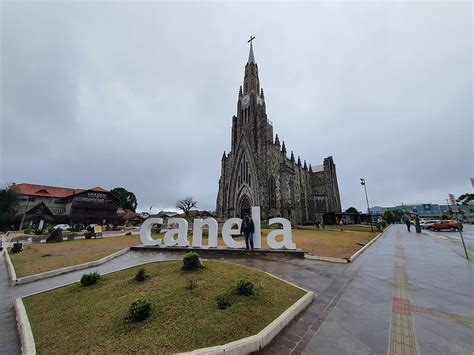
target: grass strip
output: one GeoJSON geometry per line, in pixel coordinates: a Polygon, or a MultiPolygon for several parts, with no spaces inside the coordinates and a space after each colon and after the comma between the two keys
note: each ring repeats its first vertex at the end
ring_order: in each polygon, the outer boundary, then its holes
{"type": "Polygon", "coordinates": [[[194,272],[181,271],[182,262],[173,261],[147,264],[103,276],[97,284],[84,288],[78,283],[25,298],[24,302],[31,324],[38,353],[128,353],[132,352],[161,353],[179,352],[223,344],[256,334],[304,295],[303,291],[270,276],[258,270],[239,265],[215,261],[206,261],[204,269],[194,272]],[[137,297],[148,298],[152,303],[152,316],[142,323],[130,323],[127,319],[127,311],[130,304],[137,297]],[[255,294],[251,296],[237,296],[233,291],[238,279],[250,279],[255,285],[255,294]],[[216,298],[224,294],[230,301],[231,307],[225,310],[218,310],[216,298]],[[144,268],[150,277],[144,282],[133,281],[135,275],[140,268],[144,268]],[[187,286],[192,282],[196,286],[190,290],[187,286]]]}

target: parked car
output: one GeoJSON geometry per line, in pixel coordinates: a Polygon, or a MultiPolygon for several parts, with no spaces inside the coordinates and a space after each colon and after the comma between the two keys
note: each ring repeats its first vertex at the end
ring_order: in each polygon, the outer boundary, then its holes
{"type": "Polygon", "coordinates": [[[4,240],[0,239],[0,251],[4,250],[3,249],[3,241],[4,240]]]}
{"type": "Polygon", "coordinates": [[[65,230],[69,230],[67,229],[71,228],[69,224],[57,224],[59,225],[55,225],[53,228],[54,230],[58,229],[65,230]]]}
{"type": "Polygon", "coordinates": [[[439,231],[444,229],[448,229],[452,231],[457,230],[462,230],[463,228],[462,224],[456,221],[452,220],[443,220],[437,222],[439,223],[435,223],[428,226],[426,228],[432,231],[439,231]]]}
{"type": "Polygon", "coordinates": [[[420,221],[420,225],[422,229],[428,229],[429,226],[435,224],[442,222],[439,220],[422,220],[424,221],[420,221]]]}

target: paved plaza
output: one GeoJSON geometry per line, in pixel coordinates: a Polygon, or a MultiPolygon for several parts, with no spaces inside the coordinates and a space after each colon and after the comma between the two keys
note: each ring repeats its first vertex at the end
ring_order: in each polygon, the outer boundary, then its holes
{"type": "MultiPolygon", "coordinates": [[[[295,354],[471,354],[474,347],[474,311],[472,262],[465,259],[460,242],[454,234],[426,232],[421,234],[409,233],[404,225],[393,225],[352,264],[336,264],[305,259],[274,258],[226,258],[227,261],[248,265],[267,271],[314,292],[315,301],[277,336],[274,340],[262,353],[295,354]]],[[[98,267],[65,274],[51,278],[13,287],[8,286],[5,262],[1,260],[0,299],[0,354],[20,353],[13,308],[13,299],[51,288],[78,281],[82,274],[92,271],[106,273],[142,263],[161,260],[180,259],[183,254],[175,253],[130,252],[98,267]]],[[[474,228],[467,226],[466,233],[467,246],[474,258],[474,228]]]]}

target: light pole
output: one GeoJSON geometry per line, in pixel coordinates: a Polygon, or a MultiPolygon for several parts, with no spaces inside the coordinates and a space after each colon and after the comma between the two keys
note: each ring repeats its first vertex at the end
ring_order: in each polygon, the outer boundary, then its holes
{"type": "Polygon", "coordinates": [[[368,198],[366,186],[365,180],[364,178],[360,178],[361,184],[362,185],[364,186],[365,193],[367,205],[369,218],[369,222],[371,229],[372,233],[373,232],[373,228],[371,215],[370,210],[368,198]]]}

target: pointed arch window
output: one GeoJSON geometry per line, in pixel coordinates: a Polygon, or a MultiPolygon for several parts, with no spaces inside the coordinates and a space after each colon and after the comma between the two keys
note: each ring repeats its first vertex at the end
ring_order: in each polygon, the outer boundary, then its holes
{"type": "Polygon", "coordinates": [[[276,208],[276,185],[275,180],[273,176],[270,176],[268,185],[269,195],[269,208],[276,208]]]}
{"type": "Polygon", "coordinates": [[[249,164],[246,158],[246,157],[245,153],[242,157],[240,164],[239,171],[238,182],[239,180],[239,185],[246,183],[250,186],[251,184],[251,176],[249,166],[249,164]]]}

